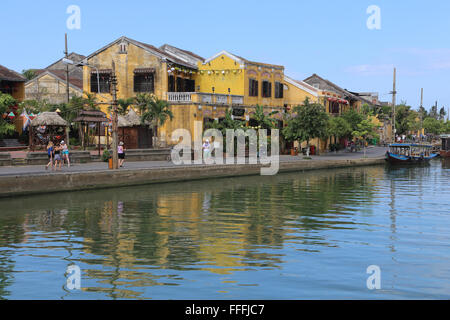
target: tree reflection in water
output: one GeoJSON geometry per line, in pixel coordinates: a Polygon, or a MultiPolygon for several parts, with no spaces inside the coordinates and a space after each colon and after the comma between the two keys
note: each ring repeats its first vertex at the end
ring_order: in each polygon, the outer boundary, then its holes
{"type": "MultiPolygon", "coordinates": [[[[230,275],[240,271],[281,269],[285,261],[284,248],[294,246],[300,255],[339,247],[343,241],[335,241],[332,231],[336,232],[361,228],[360,218],[369,217],[374,214],[372,204],[378,201],[380,191],[390,180],[390,191],[382,195],[390,198],[391,240],[394,247],[396,228],[396,180],[415,180],[417,189],[426,179],[429,168],[407,169],[376,166],[372,167],[284,174],[268,177],[261,176],[210,180],[182,183],[175,183],[25,197],[0,200],[2,211],[0,219],[0,297],[9,297],[8,288],[14,283],[13,272],[15,265],[14,248],[21,247],[24,255],[41,254],[44,264],[46,255],[59,256],[66,266],[73,263],[82,267],[82,292],[97,293],[113,299],[132,298],[149,298],[148,287],[163,286],[176,286],[189,281],[189,272],[219,275],[225,284],[230,275]]],[[[62,298],[70,298],[73,293],[63,289],[62,298]]],[[[66,270],[52,270],[60,275],[66,270]]]]}

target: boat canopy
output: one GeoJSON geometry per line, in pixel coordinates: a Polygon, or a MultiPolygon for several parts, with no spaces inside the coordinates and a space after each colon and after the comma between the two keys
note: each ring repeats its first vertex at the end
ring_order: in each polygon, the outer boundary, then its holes
{"type": "Polygon", "coordinates": [[[391,144],[388,146],[393,147],[399,147],[403,148],[416,147],[430,148],[434,147],[431,145],[415,144],[404,144],[399,143],[395,144],[391,144]]]}

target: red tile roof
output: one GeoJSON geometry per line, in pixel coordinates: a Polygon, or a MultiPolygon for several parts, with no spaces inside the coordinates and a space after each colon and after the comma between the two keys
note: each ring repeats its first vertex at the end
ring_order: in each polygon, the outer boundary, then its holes
{"type": "Polygon", "coordinates": [[[0,66],[0,80],[13,81],[22,82],[26,82],[27,80],[26,78],[19,73],[9,69],[1,65],[0,66]]]}

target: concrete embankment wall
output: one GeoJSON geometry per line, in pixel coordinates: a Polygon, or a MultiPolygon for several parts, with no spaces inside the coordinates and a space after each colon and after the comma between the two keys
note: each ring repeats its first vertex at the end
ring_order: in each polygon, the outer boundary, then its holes
{"type": "MultiPolygon", "coordinates": [[[[261,165],[240,165],[182,166],[146,169],[126,169],[84,172],[51,173],[30,175],[16,175],[0,176],[0,197],[5,197],[56,192],[96,189],[147,184],[185,181],[238,176],[259,175],[261,165]]],[[[279,173],[288,172],[298,172],[310,170],[384,164],[384,159],[357,159],[355,160],[328,160],[280,162],[279,173]]]]}

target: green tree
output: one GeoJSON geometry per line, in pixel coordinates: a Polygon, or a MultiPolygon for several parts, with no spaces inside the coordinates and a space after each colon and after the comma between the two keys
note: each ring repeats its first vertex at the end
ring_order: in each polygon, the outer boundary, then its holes
{"type": "Polygon", "coordinates": [[[0,92],[0,137],[1,137],[7,134],[13,133],[15,128],[14,125],[9,123],[4,119],[2,115],[10,110],[10,106],[11,107],[17,104],[17,102],[12,96],[8,94],[4,94],[0,92]]]}
{"type": "Polygon", "coordinates": [[[37,75],[35,70],[31,69],[27,69],[22,71],[22,75],[28,80],[30,80],[36,77],[37,75]]]}
{"type": "Polygon", "coordinates": [[[157,147],[157,136],[158,138],[157,130],[158,126],[162,126],[168,119],[173,119],[173,114],[170,109],[168,101],[158,99],[155,95],[146,95],[140,97],[139,103],[141,104],[138,108],[143,112],[141,116],[142,124],[147,122],[151,124],[153,134],[154,146],[157,147]]]}
{"type": "Polygon", "coordinates": [[[405,134],[410,130],[409,125],[410,115],[412,111],[410,106],[408,106],[404,104],[396,106],[396,119],[395,117],[396,123],[396,131],[398,135],[405,134]]]}
{"type": "Polygon", "coordinates": [[[433,118],[437,120],[438,120],[439,117],[437,109],[437,102],[436,104],[432,106],[428,115],[428,117],[433,118]]]}
{"type": "Polygon", "coordinates": [[[409,115],[408,116],[406,121],[407,123],[408,131],[412,131],[416,132],[420,130],[422,126],[422,124],[420,118],[420,114],[417,112],[413,110],[411,110],[409,115]]]}
{"type": "Polygon", "coordinates": [[[428,115],[428,113],[426,109],[422,106],[420,106],[418,112],[419,115],[422,120],[426,118],[428,115]]]}
{"type": "Polygon", "coordinates": [[[302,141],[307,141],[307,154],[309,157],[309,140],[316,138],[327,138],[327,129],[328,115],[325,111],[323,105],[315,103],[311,104],[309,103],[309,99],[305,99],[304,104],[294,107],[293,111],[296,113],[296,117],[292,117],[288,122],[286,127],[283,130],[283,134],[288,141],[298,141],[300,145],[302,141]]]}
{"type": "Polygon", "coordinates": [[[274,111],[270,112],[267,116],[264,112],[264,107],[259,105],[256,105],[255,109],[255,113],[252,117],[253,120],[256,121],[258,127],[262,129],[271,129],[276,127],[277,120],[271,117],[274,115],[278,113],[278,111],[274,111]]]}
{"type": "Polygon", "coordinates": [[[341,117],[346,120],[349,125],[350,125],[351,131],[352,132],[357,130],[358,128],[358,126],[364,118],[364,116],[356,111],[356,110],[351,109],[351,110],[344,112],[341,117]]]}
{"type": "Polygon", "coordinates": [[[443,122],[431,117],[427,117],[423,122],[423,126],[426,132],[429,133],[436,135],[440,134],[444,128],[443,127],[443,122]]]}
{"type": "Polygon", "coordinates": [[[357,126],[357,130],[353,131],[353,136],[361,138],[363,141],[364,157],[366,157],[366,149],[365,147],[367,139],[372,138],[376,136],[375,125],[372,121],[368,119],[363,119],[357,126]]]}
{"type": "Polygon", "coordinates": [[[446,121],[443,126],[443,133],[447,133],[446,134],[450,133],[450,121],[446,121]]]}
{"type": "MultiPolygon", "coordinates": [[[[135,102],[135,98],[128,98],[126,99],[119,99],[117,100],[118,114],[121,115],[126,115],[128,110],[128,107],[134,104],[135,102]]],[[[112,110],[112,106],[110,106],[109,105],[108,110],[112,110]]]]}
{"type": "Polygon", "coordinates": [[[442,107],[439,112],[439,120],[445,120],[445,117],[447,113],[446,114],[445,107],[442,107]]]}
{"type": "Polygon", "coordinates": [[[352,131],[352,129],[350,125],[345,118],[341,117],[331,117],[328,122],[328,128],[327,126],[328,134],[328,135],[334,137],[334,143],[337,143],[337,140],[344,137],[351,135],[352,131]]]}
{"type": "Polygon", "coordinates": [[[90,93],[85,91],[83,94],[84,94],[83,101],[84,109],[87,110],[100,110],[100,105],[94,93],[90,93]]]}
{"type": "Polygon", "coordinates": [[[37,114],[41,112],[49,111],[51,109],[51,105],[45,100],[37,100],[31,99],[33,100],[26,100],[22,102],[19,103],[19,109],[21,113],[24,109],[29,113],[32,113],[37,114]]]}

